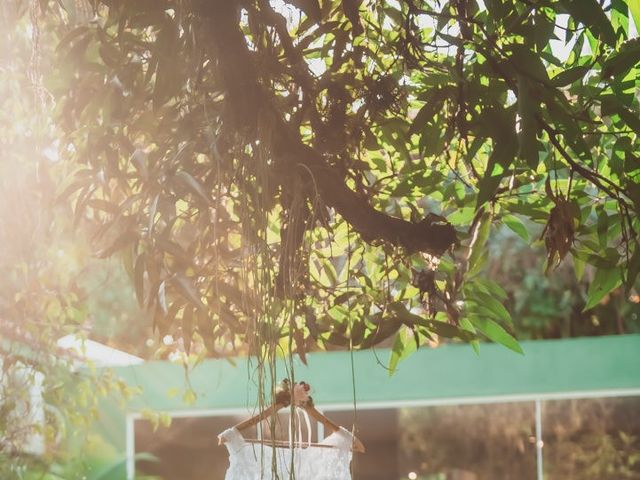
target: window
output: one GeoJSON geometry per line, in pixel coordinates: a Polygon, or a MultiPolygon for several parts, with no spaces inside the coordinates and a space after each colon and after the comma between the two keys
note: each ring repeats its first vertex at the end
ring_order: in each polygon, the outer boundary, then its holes
{"type": "Polygon", "coordinates": [[[619,480],[640,480],[640,397],[621,398],[606,398],[548,401],[543,403],[543,421],[542,428],[544,444],[544,462],[545,480],[569,480],[573,479],[588,480],[614,479],[619,480]]]}

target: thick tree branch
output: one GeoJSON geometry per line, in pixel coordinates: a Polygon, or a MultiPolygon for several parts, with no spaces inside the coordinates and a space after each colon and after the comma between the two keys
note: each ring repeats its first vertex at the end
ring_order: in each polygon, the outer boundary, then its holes
{"type": "Polygon", "coordinates": [[[317,186],[317,192],[325,204],[333,208],[368,242],[383,240],[405,248],[410,251],[421,251],[440,256],[457,241],[454,228],[446,222],[436,221],[431,215],[417,224],[390,216],[373,208],[366,197],[359,195],[348,187],[340,170],[328,164],[323,156],[301,140],[299,133],[292,128],[275,108],[272,95],[264,90],[256,77],[254,65],[243,34],[239,27],[238,5],[230,0],[200,0],[196,3],[197,15],[202,19],[203,32],[211,40],[204,43],[212,46],[211,58],[217,60],[227,97],[227,110],[238,130],[245,132],[269,148],[282,172],[296,168],[308,173],[309,185],[317,186]],[[271,125],[269,136],[258,130],[256,121],[259,116],[270,119],[271,125]]]}

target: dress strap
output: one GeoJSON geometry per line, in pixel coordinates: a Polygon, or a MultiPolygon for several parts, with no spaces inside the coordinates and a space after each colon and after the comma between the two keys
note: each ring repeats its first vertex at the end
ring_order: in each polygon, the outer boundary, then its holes
{"type": "MultiPolygon", "coordinates": [[[[307,433],[307,446],[308,448],[311,444],[311,439],[312,435],[311,428],[311,424],[308,413],[304,409],[297,407],[296,406],[296,411],[304,417],[307,433]]],[[[300,441],[302,441],[302,436],[300,433],[300,441]]],[[[299,420],[299,415],[298,418],[299,420]]]]}
{"type": "Polygon", "coordinates": [[[234,426],[224,431],[218,435],[219,440],[225,443],[229,451],[236,451],[240,449],[245,443],[244,437],[242,435],[234,426]]]}
{"type": "Polygon", "coordinates": [[[351,450],[353,444],[354,438],[352,434],[348,430],[341,426],[340,428],[324,439],[321,443],[333,446],[338,448],[342,450],[351,450]]]}
{"type": "Polygon", "coordinates": [[[308,413],[303,409],[296,406],[295,410],[297,429],[297,439],[294,431],[292,423],[293,417],[292,415],[289,419],[289,444],[290,448],[294,447],[296,441],[300,442],[300,446],[303,446],[302,433],[302,426],[301,415],[304,419],[306,428],[307,436],[307,447],[311,446],[311,440],[312,434],[311,429],[311,425],[308,413]]]}

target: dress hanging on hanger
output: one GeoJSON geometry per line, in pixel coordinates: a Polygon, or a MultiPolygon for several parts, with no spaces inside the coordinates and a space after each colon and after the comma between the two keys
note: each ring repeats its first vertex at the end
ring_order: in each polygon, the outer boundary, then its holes
{"type": "Polygon", "coordinates": [[[230,465],[224,480],[269,480],[294,478],[298,480],[351,480],[350,466],[353,451],[364,452],[363,444],[347,430],[338,426],[315,409],[312,399],[308,395],[309,385],[302,382],[294,385],[291,394],[287,388],[277,396],[274,404],[261,413],[221,433],[218,438],[228,448],[230,465]],[[292,400],[295,405],[295,412],[298,419],[298,429],[297,442],[291,428],[289,428],[290,437],[288,442],[245,439],[241,431],[271,416],[281,409],[289,405],[292,400]],[[309,416],[324,424],[332,433],[327,437],[318,443],[311,443],[311,432],[309,416]],[[302,442],[300,415],[305,420],[307,433],[307,442],[302,442]]]}

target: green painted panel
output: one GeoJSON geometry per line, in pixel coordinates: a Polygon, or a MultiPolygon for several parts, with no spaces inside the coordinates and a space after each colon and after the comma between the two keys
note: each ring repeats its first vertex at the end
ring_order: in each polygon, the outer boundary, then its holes
{"type": "MultiPolygon", "coordinates": [[[[482,344],[479,356],[467,345],[444,345],[435,349],[421,349],[399,365],[397,372],[391,378],[383,366],[388,360],[389,350],[355,352],[353,356],[356,377],[355,388],[359,408],[380,403],[425,402],[480,400],[497,400],[501,397],[576,394],[608,394],[633,389],[640,391],[640,335],[523,342],[524,355],[519,355],[496,344],[482,344]]],[[[189,380],[197,395],[193,405],[184,404],[181,394],[186,389],[186,379],[183,367],[167,362],[148,362],[141,365],[114,369],[129,385],[141,387],[143,394],[132,399],[127,410],[133,412],[148,409],[169,412],[207,410],[239,409],[248,411],[256,408],[257,378],[255,363],[237,358],[235,366],[225,360],[207,360],[189,373],[189,380]]],[[[351,371],[351,355],[347,352],[325,352],[308,355],[308,367],[297,359],[294,363],[296,380],[305,380],[313,386],[313,396],[318,406],[344,405],[347,409],[353,401],[353,385],[351,371]]],[[[125,410],[108,401],[103,408],[103,419],[98,429],[119,451],[124,451],[125,410]]],[[[285,377],[285,368],[282,363],[278,367],[278,380],[285,377]]]]}
{"type": "MultiPolygon", "coordinates": [[[[518,355],[496,344],[483,344],[479,356],[467,345],[444,345],[435,349],[421,349],[399,365],[398,371],[392,377],[379,362],[386,363],[389,355],[388,350],[354,352],[356,397],[359,403],[409,401],[545,394],[640,388],[640,335],[523,342],[525,355],[518,355]]],[[[207,360],[190,373],[190,381],[198,396],[194,405],[186,406],[179,395],[169,396],[170,390],[184,390],[186,383],[183,367],[165,362],[149,362],[139,366],[115,369],[129,384],[141,386],[144,393],[131,404],[132,409],[148,408],[164,410],[250,408],[255,406],[257,374],[256,367],[239,358],[236,367],[224,360],[207,360]]],[[[314,397],[319,405],[353,402],[353,385],[351,373],[351,358],[348,352],[324,352],[308,355],[308,367],[296,359],[294,366],[297,379],[306,381],[314,387],[314,397]]],[[[278,365],[279,379],[285,376],[283,365],[278,365]]]]}

